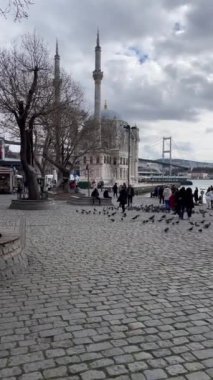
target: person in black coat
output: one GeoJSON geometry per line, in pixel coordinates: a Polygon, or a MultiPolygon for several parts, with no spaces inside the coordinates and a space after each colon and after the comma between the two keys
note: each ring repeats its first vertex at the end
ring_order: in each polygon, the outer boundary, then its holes
{"type": "Polygon", "coordinates": [[[93,203],[94,206],[95,200],[96,198],[99,202],[99,206],[101,203],[101,201],[97,187],[96,189],[95,187],[91,194],[92,199],[93,203]]]}
{"type": "Polygon", "coordinates": [[[122,207],[122,211],[125,212],[125,206],[127,203],[128,196],[127,189],[123,186],[122,185],[121,190],[118,198],[118,202],[120,202],[120,206],[122,207]]]}
{"type": "Polygon", "coordinates": [[[134,189],[130,184],[127,191],[128,193],[128,205],[132,206],[130,205],[132,205],[132,201],[135,194],[134,191],[134,189]]]}
{"type": "Polygon", "coordinates": [[[188,187],[185,192],[185,209],[187,213],[188,217],[189,218],[190,218],[192,213],[192,209],[194,208],[193,196],[192,189],[189,187],[188,187]]]}
{"type": "Polygon", "coordinates": [[[181,189],[177,191],[176,195],[175,193],[176,203],[176,209],[178,216],[179,214],[180,219],[183,219],[184,212],[185,206],[185,191],[186,193],[185,187],[181,187],[181,189]]]}
{"type": "Polygon", "coordinates": [[[117,183],[115,183],[112,189],[113,191],[113,196],[117,198],[118,190],[118,188],[117,183]]]}
{"type": "Polygon", "coordinates": [[[193,195],[195,203],[196,204],[198,204],[199,198],[198,192],[198,188],[196,187],[193,195]]]}

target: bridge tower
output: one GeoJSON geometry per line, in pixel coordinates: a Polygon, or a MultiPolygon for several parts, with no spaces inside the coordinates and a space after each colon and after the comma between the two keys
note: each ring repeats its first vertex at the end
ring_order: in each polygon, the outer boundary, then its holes
{"type": "MultiPolygon", "coordinates": [[[[166,158],[165,155],[169,154],[169,174],[171,177],[172,171],[172,137],[163,137],[162,152],[162,159],[164,160],[166,158]]],[[[163,171],[164,173],[164,168],[163,171]]]]}

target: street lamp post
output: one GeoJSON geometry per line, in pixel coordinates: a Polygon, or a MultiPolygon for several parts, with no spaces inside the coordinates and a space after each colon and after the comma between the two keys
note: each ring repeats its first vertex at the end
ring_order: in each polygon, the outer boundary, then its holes
{"type": "Polygon", "coordinates": [[[90,175],[89,164],[87,164],[86,167],[87,175],[88,189],[88,197],[90,197],[90,175]]]}
{"type": "MultiPolygon", "coordinates": [[[[130,125],[126,124],[128,125],[124,125],[124,128],[127,129],[128,135],[128,160],[127,177],[127,185],[129,189],[130,181],[130,155],[131,139],[131,131],[137,129],[134,125],[134,127],[130,127],[130,125]]],[[[129,205],[129,197],[128,199],[128,207],[129,205]]]]}
{"type": "Polygon", "coordinates": [[[130,183],[130,132],[131,128],[130,125],[124,125],[124,128],[127,129],[128,135],[128,160],[127,175],[127,187],[129,187],[130,183]]]}

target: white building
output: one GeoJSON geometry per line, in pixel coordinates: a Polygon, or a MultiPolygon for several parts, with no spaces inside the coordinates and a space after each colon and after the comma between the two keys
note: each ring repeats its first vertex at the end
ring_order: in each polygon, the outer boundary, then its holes
{"type": "Polygon", "coordinates": [[[88,169],[90,181],[94,180],[97,182],[102,181],[106,184],[112,184],[116,182],[120,184],[124,182],[128,183],[128,153],[130,158],[129,173],[129,179],[131,184],[136,184],[138,181],[138,156],[139,134],[139,129],[136,127],[130,127],[127,122],[123,120],[115,111],[108,109],[106,102],[102,111],[101,108],[101,84],[103,77],[103,73],[101,70],[101,48],[99,40],[99,33],[97,33],[97,38],[95,50],[95,69],[93,72],[93,77],[95,85],[94,117],[99,126],[100,147],[99,151],[85,155],[80,162],[80,172],[81,180],[85,180],[88,179],[88,169]]]}

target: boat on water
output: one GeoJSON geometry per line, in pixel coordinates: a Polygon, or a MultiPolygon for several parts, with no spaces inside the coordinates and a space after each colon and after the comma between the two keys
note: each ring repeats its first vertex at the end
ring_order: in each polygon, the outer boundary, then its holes
{"type": "Polygon", "coordinates": [[[153,175],[155,176],[151,176],[144,178],[143,177],[143,181],[149,183],[161,183],[161,184],[165,183],[172,184],[187,185],[189,186],[193,184],[187,177],[181,176],[171,176],[153,175]]]}

